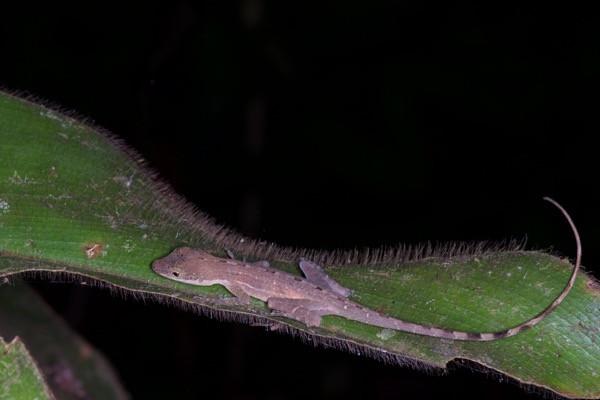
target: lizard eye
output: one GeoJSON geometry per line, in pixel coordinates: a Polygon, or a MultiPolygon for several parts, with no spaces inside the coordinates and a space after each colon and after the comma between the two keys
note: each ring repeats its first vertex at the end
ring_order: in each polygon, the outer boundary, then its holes
{"type": "Polygon", "coordinates": [[[172,271],[172,273],[171,273],[173,276],[177,278],[178,276],[179,278],[180,273],[176,271],[172,271]]]}

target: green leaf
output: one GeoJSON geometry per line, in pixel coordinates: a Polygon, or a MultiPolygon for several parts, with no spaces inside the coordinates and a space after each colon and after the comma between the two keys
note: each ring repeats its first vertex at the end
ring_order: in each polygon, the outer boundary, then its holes
{"type": "Polygon", "coordinates": [[[46,385],[41,373],[34,362],[22,341],[16,336],[10,343],[6,343],[0,336],[0,344],[1,348],[0,359],[0,399],[54,399],[54,397],[46,385]]]}
{"type": "MultiPolygon", "coordinates": [[[[86,398],[103,399],[125,399],[129,397],[118,381],[111,367],[102,356],[88,343],[71,331],[65,324],[27,284],[6,285],[0,289],[0,332],[5,339],[15,337],[17,342],[24,342],[46,378],[47,384],[57,398],[66,400],[86,398]]],[[[0,396],[0,399],[10,398],[21,399],[36,397],[0,396]]],[[[21,378],[14,381],[26,384],[21,378]]]]}
{"type": "Polygon", "coordinates": [[[507,375],[524,384],[548,389],[564,396],[593,398],[600,396],[600,380],[596,375],[600,354],[596,338],[600,330],[596,316],[600,306],[598,287],[590,277],[582,274],[564,303],[533,328],[513,337],[489,342],[467,342],[438,339],[370,326],[328,315],[320,327],[311,329],[296,321],[265,315],[264,304],[257,302],[251,307],[217,305],[213,298],[229,294],[222,286],[199,287],[178,283],[159,276],[150,269],[151,263],[179,246],[197,247],[223,257],[229,248],[240,258],[267,259],[274,267],[298,274],[297,263],[301,254],[318,262],[344,259],[344,265],[326,269],[332,277],[356,292],[358,303],[400,319],[426,325],[471,332],[495,332],[519,325],[545,309],[558,295],[568,280],[572,266],[566,261],[542,252],[502,251],[455,252],[454,257],[431,257],[404,263],[399,256],[330,255],[317,252],[297,252],[244,239],[212,223],[204,214],[195,211],[161,184],[140,164],[138,156],[95,129],[50,109],[5,94],[0,96],[0,239],[0,278],[32,270],[49,274],[75,274],[82,280],[92,279],[141,296],[154,296],[180,305],[245,321],[272,324],[282,330],[298,333],[316,342],[394,362],[426,368],[442,368],[453,359],[467,360],[507,375]]]}

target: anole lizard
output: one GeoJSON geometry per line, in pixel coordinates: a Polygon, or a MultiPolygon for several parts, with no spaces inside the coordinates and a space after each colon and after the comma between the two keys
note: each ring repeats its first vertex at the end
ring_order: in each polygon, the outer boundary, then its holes
{"type": "Polygon", "coordinates": [[[580,264],[582,252],[579,234],[572,220],[565,210],[551,198],[543,198],[558,207],[567,219],[574,233],[577,246],[577,258],[569,281],[557,298],[544,310],[533,318],[513,328],[497,332],[485,333],[462,332],[417,324],[389,317],[351,301],[347,297],[353,292],[331,279],[316,263],[303,259],[299,262],[306,279],[269,267],[267,262],[249,263],[216,257],[206,252],[185,247],[178,248],[169,255],[153,262],[152,269],[157,273],[170,279],[200,286],[222,285],[234,295],[237,303],[249,305],[252,297],[266,302],[268,307],[284,317],[299,321],[310,327],[320,326],[323,315],[335,315],[375,326],[434,337],[470,341],[489,341],[513,336],[530,328],[539,322],[560,304],[573,286],[580,264]]]}

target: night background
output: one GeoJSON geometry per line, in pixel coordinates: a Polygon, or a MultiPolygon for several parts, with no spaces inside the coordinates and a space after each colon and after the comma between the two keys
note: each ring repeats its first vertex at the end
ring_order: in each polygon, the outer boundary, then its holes
{"type": "MultiPolygon", "coordinates": [[[[547,249],[573,260],[576,249],[571,230],[559,212],[541,198],[548,195],[562,204],[572,216],[582,236],[585,270],[599,277],[600,253],[594,246],[600,235],[600,193],[597,182],[599,115],[600,27],[596,10],[567,5],[539,7],[436,2],[287,2],[248,0],[232,2],[145,2],[136,7],[119,2],[48,2],[44,6],[13,2],[0,11],[0,87],[31,94],[78,113],[114,133],[139,152],[171,187],[223,224],[246,235],[287,246],[327,249],[393,246],[402,243],[528,239],[527,249],[547,249]]],[[[542,398],[490,375],[452,366],[449,375],[434,376],[336,351],[302,345],[300,341],[259,328],[216,321],[149,302],[143,303],[111,296],[108,291],[38,281],[35,285],[73,328],[109,357],[133,398],[167,398],[174,386],[177,399],[197,398],[209,391],[223,398],[340,398],[351,396],[421,398],[542,398]]]]}

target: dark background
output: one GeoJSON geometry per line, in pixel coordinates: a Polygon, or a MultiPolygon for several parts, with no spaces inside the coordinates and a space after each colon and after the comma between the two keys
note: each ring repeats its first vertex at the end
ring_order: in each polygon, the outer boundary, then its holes
{"type": "MultiPolygon", "coordinates": [[[[245,234],[283,245],[326,249],[364,247],[405,243],[521,239],[528,236],[528,249],[551,248],[558,254],[574,258],[575,244],[565,220],[542,196],[552,196],[570,212],[582,235],[586,270],[593,272],[600,256],[593,246],[600,234],[597,175],[600,35],[596,10],[567,5],[538,7],[416,1],[364,2],[289,2],[246,0],[233,2],[148,1],[136,6],[114,1],[5,5],[0,13],[0,85],[33,94],[84,115],[121,137],[147,159],[174,188],[220,222],[245,234]]],[[[331,350],[314,349],[288,337],[236,324],[223,323],[156,305],[114,298],[104,291],[41,283],[37,286],[70,324],[110,358],[134,398],[165,398],[174,386],[177,398],[197,398],[208,389],[225,398],[341,398],[349,396],[424,398],[539,398],[488,375],[455,368],[447,376],[433,376],[331,350]],[[71,308],[74,301],[88,305],[84,313],[71,308]]]]}

